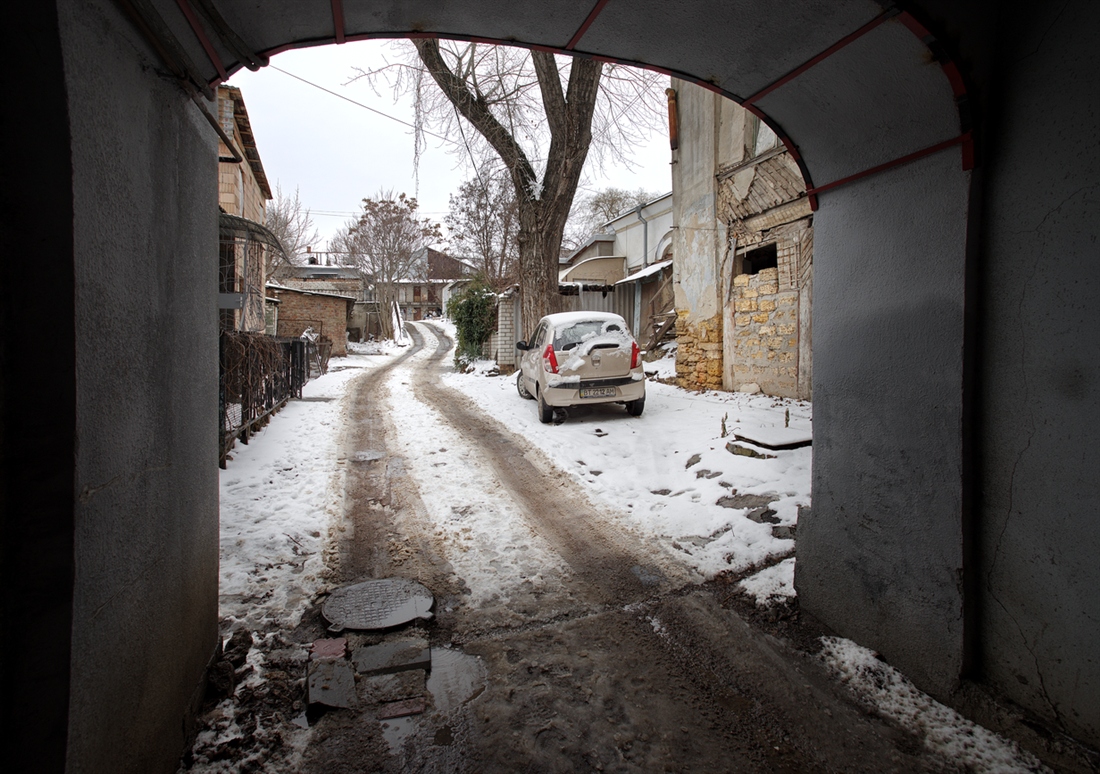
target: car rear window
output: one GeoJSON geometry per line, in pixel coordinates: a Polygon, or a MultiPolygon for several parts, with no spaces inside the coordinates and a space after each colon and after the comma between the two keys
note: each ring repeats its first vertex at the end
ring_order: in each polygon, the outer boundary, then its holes
{"type": "Polygon", "coordinates": [[[631,338],[629,333],[617,322],[605,320],[593,320],[589,321],[579,321],[556,329],[554,333],[553,348],[558,351],[566,351],[572,349],[587,340],[610,333],[616,333],[622,337],[624,343],[629,342],[631,338]]]}

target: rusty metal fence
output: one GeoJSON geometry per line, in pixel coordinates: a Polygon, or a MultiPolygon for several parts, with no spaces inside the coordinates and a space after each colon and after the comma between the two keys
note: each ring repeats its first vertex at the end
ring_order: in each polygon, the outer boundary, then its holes
{"type": "Polygon", "coordinates": [[[272,415],[292,397],[301,398],[304,385],[311,378],[327,371],[328,352],[316,342],[302,339],[277,339],[263,334],[223,330],[220,341],[219,404],[220,467],[224,468],[228,454],[237,440],[247,444],[252,434],[265,425],[272,415]]]}

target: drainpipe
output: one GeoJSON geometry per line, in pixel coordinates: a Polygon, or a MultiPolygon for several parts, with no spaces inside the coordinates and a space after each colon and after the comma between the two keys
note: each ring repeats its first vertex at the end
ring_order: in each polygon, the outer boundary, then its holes
{"type": "MultiPolygon", "coordinates": [[[[635,335],[640,337],[641,333],[641,280],[635,281],[634,306],[634,327],[635,335]]],[[[642,210],[645,205],[639,205],[635,211],[638,220],[642,222],[643,226],[643,269],[648,266],[648,221],[642,216],[642,210]]]]}

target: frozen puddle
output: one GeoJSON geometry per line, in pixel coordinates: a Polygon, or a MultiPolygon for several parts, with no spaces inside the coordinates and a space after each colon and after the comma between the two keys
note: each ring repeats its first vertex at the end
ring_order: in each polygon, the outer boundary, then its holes
{"type": "Polygon", "coordinates": [[[441,648],[432,650],[432,669],[427,681],[427,689],[433,700],[434,706],[437,712],[448,713],[477,697],[485,690],[487,683],[487,672],[481,659],[453,649],[441,648]]]}
{"type": "MultiPolygon", "coordinates": [[[[431,670],[427,679],[427,690],[431,698],[434,712],[439,715],[448,715],[479,696],[487,687],[487,671],[481,659],[450,648],[433,648],[431,652],[431,670]]],[[[392,753],[398,754],[408,737],[417,730],[419,723],[417,715],[382,721],[382,734],[392,753]]]]}

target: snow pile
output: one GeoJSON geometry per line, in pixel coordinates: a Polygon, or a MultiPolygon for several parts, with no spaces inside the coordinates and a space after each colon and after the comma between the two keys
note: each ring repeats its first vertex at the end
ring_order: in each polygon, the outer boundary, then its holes
{"type": "Polygon", "coordinates": [[[357,355],[368,355],[372,356],[387,355],[392,355],[399,351],[400,347],[392,340],[386,339],[384,340],[374,340],[363,342],[353,342],[349,341],[347,345],[349,353],[357,355]]]}
{"type": "Polygon", "coordinates": [[[667,348],[663,357],[659,359],[644,363],[644,369],[647,377],[655,379],[666,380],[671,380],[677,377],[675,365],[676,349],[676,345],[673,344],[667,348]]]}
{"type": "Polygon", "coordinates": [[[242,626],[254,632],[274,626],[289,628],[296,626],[309,599],[321,588],[324,566],[323,553],[331,525],[337,523],[343,512],[343,468],[337,464],[340,435],[345,422],[341,399],[350,380],[381,361],[377,358],[354,355],[332,361],[329,373],[306,384],[302,400],[291,400],[246,446],[238,441],[220,478],[221,511],[220,612],[228,631],[242,626]]]}
{"type": "MultiPolygon", "coordinates": [[[[622,526],[658,542],[707,579],[723,571],[740,572],[790,553],[794,541],[774,536],[772,528],[795,526],[799,507],[809,505],[812,448],[767,452],[769,459],[733,454],[725,448],[740,428],[785,427],[788,409],[791,428],[811,429],[811,404],[741,393],[691,393],[653,381],[648,382],[645,414],[639,418],[629,417],[623,407],[613,404],[572,408],[563,424],[545,426],[538,421],[534,403],[518,396],[514,375],[495,378],[446,373],[443,382],[469,396],[485,412],[528,441],[622,519],[622,526]],[[758,495],[771,511],[763,522],[748,518],[753,507],[728,507],[733,495],[758,495]]],[[[773,573],[777,578],[790,571],[786,567],[773,573]]],[[[775,589],[783,585],[780,580],[772,579],[775,589]]]]}
{"type": "Polygon", "coordinates": [[[792,598],[797,595],[794,588],[794,577],[795,559],[791,557],[739,582],[738,586],[750,596],[754,598],[758,606],[766,607],[774,602],[792,598]]]}
{"type": "Polygon", "coordinates": [[[1032,755],[994,733],[972,722],[918,690],[904,675],[878,659],[874,652],[849,640],[835,637],[823,637],[821,657],[831,672],[851,689],[860,700],[880,713],[923,738],[925,747],[972,772],[995,772],[999,774],[1014,772],[1050,772],[1048,768],[1032,755]]]}

